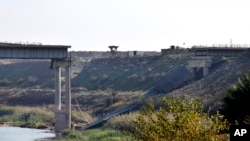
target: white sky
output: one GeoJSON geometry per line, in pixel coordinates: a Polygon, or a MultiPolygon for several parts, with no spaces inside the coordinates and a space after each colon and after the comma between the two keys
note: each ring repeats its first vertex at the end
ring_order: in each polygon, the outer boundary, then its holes
{"type": "Polygon", "coordinates": [[[43,44],[63,44],[72,46],[71,50],[94,51],[107,51],[109,45],[118,45],[121,51],[134,50],[158,51],[162,48],[169,48],[170,45],[177,45],[182,46],[184,42],[186,47],[201,44],[230,44],[230,38],[236,44],[250,44],[250,1],[246,0],[0,0],[0,42],[40,42],[43,44]]]}

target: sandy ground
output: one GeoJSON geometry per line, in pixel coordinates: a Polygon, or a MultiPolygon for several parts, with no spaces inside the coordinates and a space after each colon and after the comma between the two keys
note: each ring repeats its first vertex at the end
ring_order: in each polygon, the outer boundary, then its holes
{"type": "Polygon", "coordinates": [[[13,122],[7,122],[3,123],[0,123],[0,127],[14,127],[16,124],[13,122]]]}

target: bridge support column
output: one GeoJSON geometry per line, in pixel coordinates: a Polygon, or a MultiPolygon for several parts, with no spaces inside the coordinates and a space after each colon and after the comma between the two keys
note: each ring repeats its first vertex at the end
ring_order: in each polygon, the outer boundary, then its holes
{"type": "Polygon", "coordinates": [[[55,69],[55,92],[56,90],[55,97],[55,132],[60,132],[66,129],[70,129],[71,127],[71,94],[70,75],[70,61],[68,60],[53,60],[53,66],[55,69]],[[65,103],[64,108],[62,108],[61,99],[61,67],[65,67],[65,103]]]}
{"type": "Polygon", "coordinates": [[[197,80],[197,68],[193,67],[192,69],[193,75],[194,76],[193,80],[197,80]]]}
{"type": "Polygon", "coordinates": [[[65,107],[67,117],[66,121],[67,119],[67,128],[70,129],[71,127],[71,90],[70,73],[71,75],[70,66],[68,65],[66,66],[65,79],[65,92],[66,96],[65,107]]]}
{"type": "Polygon", "coordinates": [[[56,66],[55,69],[55,111],[60,110],[61,110],[61,68],[60,66],[56,66]]]}
{"type": "Polygon", "coordinates": [[[203,67],[203,75],[204,77],[208,75],[209,73],[209,68],[207,67],[203,67]]]}

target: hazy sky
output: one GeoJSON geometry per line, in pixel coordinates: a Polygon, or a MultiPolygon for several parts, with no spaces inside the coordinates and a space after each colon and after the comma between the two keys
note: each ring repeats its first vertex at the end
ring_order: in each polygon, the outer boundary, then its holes
{"type": "Polygon", "coordinates": [[[229,44],[231,38],[234,44],[250,44],[250,1],[246,0],[0,0],[0,42],[40,42],[43,44],[62,44],[71,45],[73,50],[94,50],[107,51],[109,45],[119,45],[118,50],[141,50],[160,51],[161,48],[169,48],[170,45],[177,45],[182,46],[184,42],[186,47],[199,44],[229,44]]]}

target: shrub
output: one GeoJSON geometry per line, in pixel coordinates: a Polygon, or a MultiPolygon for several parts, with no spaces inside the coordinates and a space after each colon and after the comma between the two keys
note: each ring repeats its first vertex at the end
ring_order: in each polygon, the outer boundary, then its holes
{"type": "Polygon", "coordinates": [[[62,132],[62,137],[67,141],[133,141],[135,140],[131,139],[132,138],[126,135],[120,131],[119,130],[115,130],[105,129],[106,130],[98,129],[90,129],[92,130],[87,130],[82,132],[78,131],[74,131],[66,130],[62,132]]]}
{"type": "Polygon", "coordinates": [[[14,109],[7,108],[5,107],[1,107],[0,110],[0,117],[7,115],[10,115],[14,113],[14,109]]]}
{"type": "Polygon", "coordinates": [[[164,101],[165,106],[155,110],[154,105],[151,103],[148,104],[147,108],[140,113],[134,124],[133,131],[128,133],[137,140],[146,141],[163,141],[170,140],[181,141],[185,140],[190,141],[205,141],[228,140],[228,135],[223,136],[222,140],[220,135],[219,137],[220,131],[228,130],[229,126],[227,121],[222,120],[223,117],[218,113],[210,118],[206,113],[202,113],[202,105],[200,101],[196,100],[188,100],[185,98],[163,98],[163,103],[164,101]]]}
{"type": "Polygon", "coordinates": [[[138,115],[137,113],[128,113],[130,114],[120,115],[115,117],[109,120],[105,123],[103,127],[106,128],[116,129],[125,131],[129,131],[133,132],[132,131],[133,124],[138,115]]]}
{"type": "Polygon", "coordinates": [[[249,124],[249,122],[243,122],[247,119],[246,118],[250,116],[250,111],[248,108],[250,105],[250,71],[243,76],[243,78],[239,79],[239,81],[236,85],[236,86],[229,89],[228,90],[226,95],[223,100],[224,102],[223,106],[222,104],[221,113],[226,117],[224,118],[228,119],[231,124],[234,124],[236,120],[238,124],[249,124]]]}
{"type": "Polygon", "coordinates": [[[62,132],[62,137],[67,139],[68,140],[77,140],[75,141],[79,140],[83,140],[83,137],[81,132],[77,131],[66,130],[62,132]]]}

